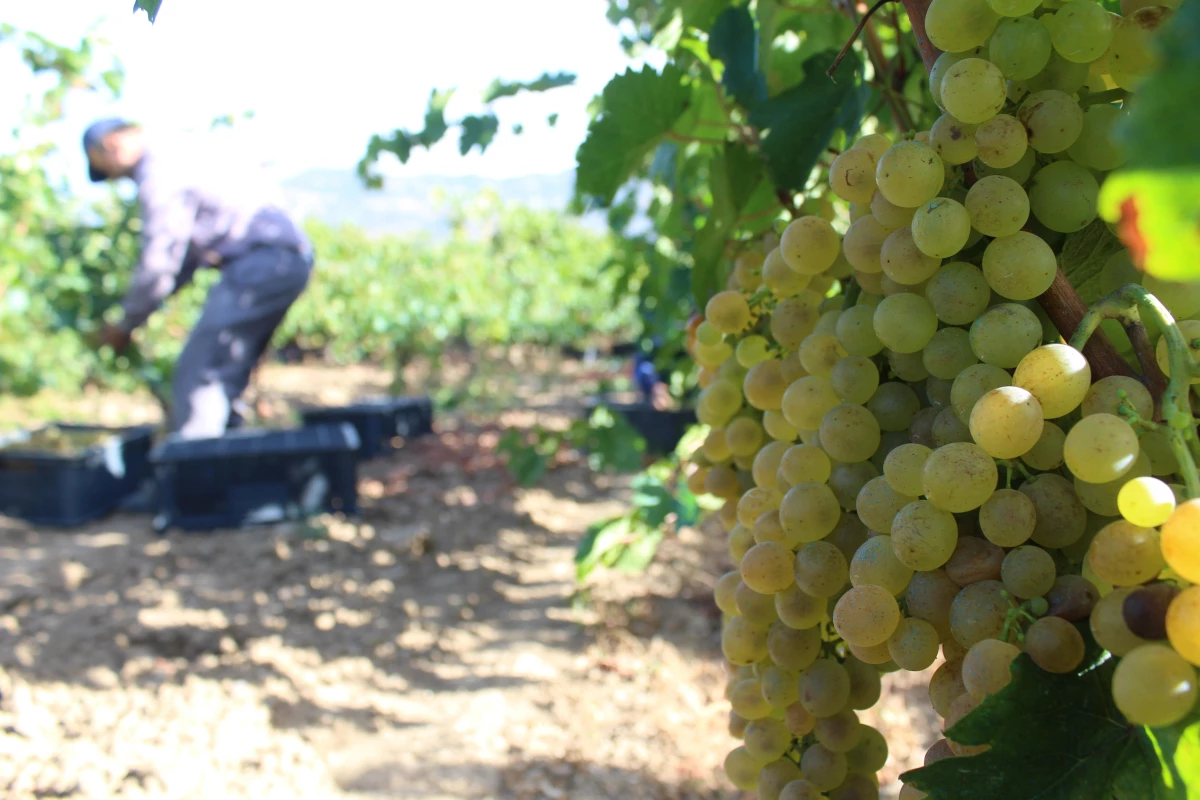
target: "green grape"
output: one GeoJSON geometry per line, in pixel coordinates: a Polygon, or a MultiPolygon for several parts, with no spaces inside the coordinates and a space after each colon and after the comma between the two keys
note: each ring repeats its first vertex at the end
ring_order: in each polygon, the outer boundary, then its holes
{"type": "Polygon", "coordinates": [[[780,410],[766,410],[763,417],[763,426],[768,435],[777,441],[790,444],[795,441],[798,436],[798,430],[788,422],[780,410]]]}
{"type": "Polygon", "coordinates": [[[1058,52],[1054,51],[1044,69],[1034,78],[1014,84],[1031,93],[1049,90],[1055,90],[1069,95],[1075,93],[1086,84],[1089,76],[1089,65],[1067,61],[1058,52]]]}
{"type": "Polygon", "coordinates": [[[884,299],[875,310],[873,318],[874,331],[881,342],[890,349],[902,354],[919,352],[929,341],[937,330],[937,318],[927,300],[915,294],[898,294],[884,299]]]}
{"type": "Polygon", "coordinates": [[[943,114],[933,125],[930,130],[930,144],[945,164],[956,165],[968,162],[976,157],[977,149],[974,140],[976,125],[969,125],[948,114],[943,114]]]}
{"type": "Polygon", "coordinates": [[[780,794],[778,800],[825,800],[825,796],[821,791],[816,784],[806,779],[802,779],[793,781],[785,786],[783,790],[780,794]]]}
{"type": "Polygon", "coordinates": [[[1079,105],[1070,95],[1058,90],[1050,89],[1033,93],[1024,99],[1018,110],[1017,117],[1026,129],[1030,147],[1040,153],[1058,153],[1064,151],[1076,141],[1082,129],[1083,113],[1079,105]]]}
{"type": "MultiPolygon", "coordinates": [[[[1027,146],[1016,162],[1011,167],[999,168],[990,167],[979,159],[972,163],[977,178],[982,178],[997,175],[1009,178],[1022,185],[1027,182],[1037,164],[1036,152],[1027,146]]],[[[1024,126],[1020,129],[1024,132],[1024,126]]]]}
{"type": "Polygon", "coordinates": [[[910,277],[921,276],[921,280],[928,280],[937,270],[928,270],[929,264],[935,261],[940,267],[940,260],[955,255],[966,245],[971,229],[971,218],[966,210],[958,201],[939,196],[918,208],[906,237],[903,229],[893,232],[884,245],[883,271],[890,277],[896,278],[888,268],[898,272],[904,269],[902,265],[910,267],[906,272],[910,277]],[[909,254],[901,258],[896,251],[896,244],[902,244],[905,249],[910,241],[926,259],[909,254]],[[920,263],[923,267],[914,272],[910,268],[913,263],[920,263]],[[901,241],[889,246],[892,237],[901,236],[901,241]]]}
{"type": "Polygon", "coordinates": [[[857,271],[869,273],[878,273],[882,271],[881,252],[884,242],[892,231],[880,223],[873,214],[867,214],[851,224],[843,240],[843,252],[846,259],[857,271]]]}
{"type": "Polygon", "coordinates": [[[1079,406],[1087,395],[1091,381],[1091,368],[1086,358],[1078,351],[1068,345],[1056,343],[1037,348],[1024,357],[1018,365],[1014,374],[1013,384],[1029,391],[1038,401],[1047,420],[1065,416],[1079,406]]]}
{"type": "Polygon", "coordinates": [[[755,678],[747,678],[737,682],[730,693],[730,701],[733,712],[747,721],[766,717],[772,712],[772,708],[763,695],[761,689],[761,682],[755,678]]]}
{"type": "Polygon", "coordinates": [[[811,276],[802,274],[790,268],[784,260],[779,248],[775,248],[767,255],[762,270],[762,282],[776,297],[781,299],[795,296],[808,287],[811,281],[811,276]]]}
{"type": "MultiPolygon", "coordinates": [[[[771,666],[764,670],[760,679],[761,689],[764,698],[772,708],[778,711],[783,711],[790,705],[798,701],[799,694],[798,689],[799,671],[789,671],[776,666],[771,666]]],[[[776,623],[771,627],[779,626],[787,630],[785,626],[776,623]]]]}
{"type": "Polygon", "coordinates": [[[812,628],[820,623],[826,617],[826,599],[811,597],[798,587],[794,585],[774,596],[775,609],[779,620],[790,628],[801,630],[812,628]]]}
{"type": "Polygon", "coordinates": [[[1090,483],[1106,483],[1120,477],[1132,467],[1140,450],[1136,433],[1124,420],[1110,414],[1098,413],[1085,417],[1073,426],[1067,435],[1064,445],[1064,456],[1067,466],[1075,476],[1090,483]]]}
{"type": "Polygon", "coordinates": [[[1107,525],[1096,534],[1089,547],[1087,558],[1091,568],[1102,580],[1114,586],[1135,586],[1146,582],[1157,576],[1165,564],[1159,541],[1159,533],[1153,528],[1143,528],[1124,520],[1118,520],[1107,525]]]}
{"type": "MultiPolygon", "coordinates": [[[[894,281],[907,287],[919,284],[932,276],[940,265],[940,258],[932,257],[923,252],[916,244],[913,231],[922,217],[920,209],[913,220],[913,228],[902,228],[890,233],[884,242],[881,251],[881,263],[884,275],[894,281]]],[[[927,224],[937,225],[936,221],[927,224]]],[[[928,225],[924,230],[928,233],[928,225]]]]}
{"type": "Polygon", "coordinates": [[[861,710],[870,708],[878,702],[882,693],[881,679],[878,670],[862,661],[852,655],[847,655],[843,664],[850,681],[850,692],[847,706],[852,709],[861,710]]]}
{"type": "Polygon", "coordinates": [[[801,363],[809,375],[828,379],[831,375],[834,367],[847,353],[840,343],[835,335],[829,334],[813,333],[804,339],[800,346],[799,353],[801,363]]]}
{"type": "Polygon", "coordinates": [[[1145,527],[1156,527],[1166,522],[1176,510],[1176,500],[1174,494],[1168,485],[1162,481],[1152,477],[1138,477],[1126,483],[1121,489],[1117,498],[1118,508],[1123,518],[1134,525],[1145,527]]]}
{"type": "MultiPolygon", "coordinates": [[[[1196,347],[1200,342],[1200,320],[1180,320],[1177,325],[1188,347],[1188,354],[1191,361],[1200,361],[1200,347],[1196,347]]],[[[1171,373],[1169,353],[1166,336],[1160,338],[1156,347],[1156,360],[1163,372],[1169,377],[1171,373]]],[[[1191,379],[1192,384],[1200,383],[1200,375],[1191,379]]]]}
{"type": "Polygon", "coordinates": [[[1028,150],[1028,139],[1024,127],[1016,118],[1006,114],[999,114],[981,124],[976,130],[974,138],[978,153],[978,159],[990,168],[999,169],[1011,168],[1019,163],[1028,150]]]}
{"type": "Polygon", "coordinates": [[[916,351],[909,353],[899,353],[890,349],[887,353],[888,366],[897,378],[912,383],[916,383],[928,378],[929,374],[923,364],[923,351],[916,351]]]}
{"type": "Polygon", "coordinates": [[[957,442],[936,449],[930,456],[923,469],[922,479],[924,494],[930,503],[940,509],[954,513],[961,513],[977,509],[995,491],[998,479],[998,471],[994,461],[981,446],[969,442],[957,442]]]}
{"type": "Polygon", "coordinates": [[[990,308],[972,323],[970,330],[971,345],[978,358],[986,364],[1006,369],[1016,367],[1021,359],[1041,343],[1043,331],[1041,322],[1033,311],[1017,303],[1005,303],[990,308]]]}
{"type": "Polygon", "coordinates": [[[762,444],[763,432],[760,424],[755,419],[748,417],[740,417],[729,423],[725,431],[727,444],[735,457],[752,457],[762,444]]]}
{"type": "Polygon", "coordinates": [[[851,708],[843,708],[833,715],[818,719],[814,728],[814,733],[817,741],[831,751],[838,753],[847,753],[855,747],[862,739],[864,726],[860,723],[857,716],[851,708]]]}
{"type": "Polygon", "coordinates": [[[825,452],[818,446],[800,444],[787,449],[780,460],[778,478],[793,486],[804,483],[824,484],[830,477],[832,464],[825,452]]]}
{"type": "Polygon", "coordinates": [[[761,760],[751,755],[744,745],[733,749],[726,757],[723,767],[726,776],[735,787],[744,791],[756,791],[758,784],[758,775],[763,765],[761,760]]]}
{"type": "Polygon", "coordinates": [[[787,443],[780,441],[773,441],[764,445],[755,456],[751,471],[756,485],[763,488],[777,489],[777,474],[783,457],[789,448],[787,443]]]}
{"type": "Polygon", "coordinates": [[[877,191],[871,202],[872,215],[876,218],[877,222],[889,231],[909,226],[915,213],[915,207],[904,207],[896,205],[889,201],[882,193],[877,191]]]}
{"type": "Polygon", "coordinates": [[[834,531],[825,540],[835,545],[840,550],[847,561],[851,560],[859,547],[870,537],[870,533],[856,515],[851,513],[843,515],[834,531]]]}
{"type": "Polygon", "coordinates": [[[867,407],[873,414],[881,430],[888,431],[901,431],[907,429],[913,417],[920,408],[920,400],[911,388],[902,383],[892,381],[882,384],[867,403],[867,407]]]}
{"type": "Polygon", "coordinates": [[[1036,620],[1025,632],[1024,649],[1037,666],[1048,672],[1062,674],[1074,671],[1081,663],[1085,654],[1085,644],[1081,634],[1070,622],[1055,616],[1049,616],[1036,620]]]}
{"type": "Polygon", "coordinates": [[[944,75],[940,88],[943,105],[947,112],[964,123],[978,125],[996,115],[1004,105],[1007,97],[1007,87],[1004,76],[998,67],[984,58],[967,58],[951,66],[944,75]]]}
{"type": "Polygon", "coordinates": [[[777,542],[765,542],[752,546],[743,557],[740,567],[743,580],[751,589],[762,594],[773,594],[786,588],[793,583],[793,560],[790,548],[777,542]]]}
{"type": "Polygon", "coordinates": [[[1023,545],[1015,548],[1006,555],[1002,564],[1002,581],[1006,589],[1016,597],[1025,599],[1044,596],[1053,586],[1056,576],[1056,569],[1054,560],[1049,553],[1039,547],[1030,545],[1023,545]]]}
{"type": "Polygon", "coordinates": [[[962,589],[951,604],[949,619],[952,636],[963,646],[968,648],[985,639],[1000,638],[1010,606],[1004,595],[1004,584],[995,580],[983,580],[969,585],[962,589]]]}
{"type": "Polygon", "coordinates": [[[783,530],[778,511],[774,509],[763,513],[755,520],[752,530],[754,541],[759,544],[767,542],[784,543],[790,547],[791,543],[790,538],[787,533],[783,530]]]}
{"type": "Polygon", "coordinates": [[[854,148],[843,152],[836,157],[830,167],[830,186],[836,195],[846,201],[865,204],[870,202],[876,190],[875,179],[875,172],[877,157],[867,150],[854,148]]]}
{"type": "MultiPolygon", "coordinates": [[[[986,0],[932,0],[926,15],[926,31],[930,40],[938,49],[953,53],[958,53],[983,45],[996,27],[999,17],[986,0]]],[[[943,101],[944,97],[944,84],[943,80],[943,101]]]]}
{"type": "Polygon", "coordinates": [[[1141,449],[1147,455],[1151,465],[1151,474],[1159,477],[1168,476],[1178,471],[1178,463],[1168,434],[1160,430],[1152,430],[1143,433],[1140,440],[1141,449]]]}
{"type": "Polygon", "coordinates": [[[808,782],[812,783],[820,792],[828,792],[837,787],[845,780],[848,771],[845,756],[841,753],[836,753],[818,743],[810,746],[804,751],[801,757],[800,767],[808,782]]]}
{"type": "Polygon", "coordinates": [[[860,545],[850,562],[849,575],[852,586],[856,587],[865,586],[881,587],[892,595],[898,595],[904,592],[915,571],[907,566],[896,557],[890,533],[872,536],[860,545]]]}
{"type": "Polygon", "coordinates": [[[1083,536],[1087,522],[1087,511],[1081,503],[1071,483],[1061,476],[1053,473],[1044,473],[1035,476],[1021,485],[1018,490],[1033,501],[1036,513],[1036,521],[1032,540],[1046,549],[1056,549],[1066,547],[1076,542],[1083,536]]]}
{"type": "Polygon", "coordinates": [[[785,723],[794,736],[803,737],[815,730],[816,718],[799,701],[786,709],[784,717],[785,723]]]}
{"type": "Polygon", "coordinates": [[[1152,643],[1134,649],[1122,658],[1113,674],[1112,693],[1115,704],[1131,723],[1156,727],[1174,725],[1189,714],[1197,699],[1197,671],[1171,648],[1163,644],[1152,643]]]}
{"type": "Polygon", "coordinates": [[[877,354],[884,348],[873,330],[873,309],[867,306],[855,306],[842,313],[837,322],[836,333],[839,341],[847,352],[855,356],[869,357],[877,354]]]}
{"type": "Polygon", "coordinates": [[[724,291],[716,294],[710,299],[706,307],[705,317],[707,322],[722,334],[735,334],[741,332],[749,325],[751,318],[751,313],[745,296],[737,291],[724,291]]]}
{"type": "Polygon", "coordinates": [[[738,584],[741,580],[739,573],[735,570],[726,573],[718,580],[714,587],[714,600],[722,612],[728,615],[733,615],[737,613],[734,597],[734,593],[738,584]]]}
{"type": "Polygon", "coordinates": [[[783,364],[777,359],[770,359],[756,364],[749,369],[743,383],[743,391],[747,401],[754,408],[765,411],[780,410],[784,393],[788,387],[783,375],[783,364]]]}
{"type": "Polygon", "coordinates": [[[872,774],[883,768],[887,761],[888,755],[888,747],[886,739],[879,731],[869,725],[861,725],[860,741],[846,754],[848,766],[851,771],[866,774],[872,774]]]}
{"type": "Polygon", "coordinates": [[[702,321],[696,330],[698,343],[711,347],[722,343],[722,333],[706,321],[702,321]]]}
{"type": "Polygon", "coordinates": [[[842,401],[860,404],[866,403],[875,392],[879,384],[879,369],[870,359],[860,355],[851,355],[841,359],[834,367],[829,381],[842,401]]]}
{"type": "Polygon", "coordinates": [[[861,150],[867,150],[876,160],[892,145],[892,141],[886,134],[880,133],[873,133],[860,137],[854,144],[852,149],[861,150]]]}
{"type": "Polygon", "coordinates": [[[735,664],[751,664],[761,660],[767,656],[766,631],[752,623],[742,616],[732,616],[722,630],[722,649],[726,659],[735,664]]]}
{"type": "Polygon", "coordinates": [[[848,581],[848,564],[846,558],[837,547],[826,541],[810,542],[798,550],[794,562],[794,572],[796,583],[807,593],[815,597],[830,597],[836,594],[848,581]]]}
{"type": "Polygon", "coordinates": [[[817,430],[823,416],[841,401],[830,382],[826,379],[814,376],[809,376],[800,379],[789,386],[782,399],[781,407],[786,420],[801,430],[817,430]]]}
{"type": "Polygon", "coordinates": [[[1146,388],[1139,380],[1124,376],[1109,376],[1096,381],[1087,391],[1081,404],[1081,413],[1085,417],[1101,413],[1119,417],[1121,405],[1125,405],[1132,409],[1143,419],[1153,419],[1154,400],[1146,388]]]}
{"type": "Polygon", "coordinates": [[[923,493],[922,478],[922,470],[932,450],[921,444],[910,443],[901,446],[889,453],[884,463],[883,472],[888,484],[900,495],[918,497],[923,493]]]}
{"type": "Polygon", "coordinates": [[[1077,63],[1089,63],[1103,56],[1113,39],[1113,27],[1111,14],[1099,4],[1090,0],[1069,0],[1054,14],[1043,17],[1041,21],[1049,31],[1055,50],[1066,60],[1077,63]]]}
{"type": "Polygon", "coordinates": [[[950,405],[951,397],[952,380],[943,379],[930,376],[924,382],[925,395],[928,401],[931,406],[937,406],[939,409],[950,405]]]}
{"type": "Polygon", "coordinates": [[[825,271],[833,265],[840,250],[840,238],[828,221],[817,216],[808,215],[800,217],[791,222],[784,231],[781,238],[780,251],[785,261],[793,270],[806,275],[816,275],[825,271]]]}
{"type": "Polygon", "coordinates": [[[945,170],[939,157],[930,146],[914,141],[905,141],[894,145],[879,160],[876,172],[876,179],[879,191],[894,205],[910,208],[915,208],[937,195],[945,180],[945,170]]]}
{"type": "Polygon", "coordinates": [[[856,509],[860,518],[870,529],[883,532],[891,531],[893,521],[900,510],[916,499],[896,492],[883,476],[868,481],[859,492],[856,502],[856,509]]]}
{"type": "Polygon", "coordinates": [[[858,493],[866,482],[880,474],[877,468],[869,461],[854,463],[839,463],[834,465],[828,484],[842,508],[852,512],[855,508],[856,498],[858,493]]]}
{"type": "Polygon", "coordinates": [[[1063,448],[1066,436],[1060,427],[1051,422],[1047,421],[1044,425],[1038,442],[1020,458],[1033,469],[1046,471],[1055,469],[1063,463],[1063,448]]]}
{"type": "Polygon", "coordinates": [[[938,331],[923,350],[923,364],[930,374],[939,379],[950,381],[954,379],[965,369],[978,363],[970,344],[968,332],[962,328],[948,327],[938,331]]]}
{"type": "Polygon", "coordinates": [[[784,497],[780,509],[780,519],[785,531],[802,542],[817,541],[831,532],[836,525],[841,513],[837,498],[829,487],[823,484],[812,482],[796,483],[784,497]]]}
{"type": "Polygon", "coordinates": [[[1166,9],[1150,7],[1141,9],[1132,14],[1119,19],[1114,27],[1108,56],[1109,74],[1118,87],[1126,89],[1135,89],[1145,74],[1156,64],[1157,60],[1151,37],[1167,13],[1166,9]]]}
{"type": "Polygon", "coordinates": [[[988,638],[977,642],[968,649],[962,664],[962,680],[968,694],[977,702],[981,702],[988,696],[998,693],[1011,682],[1011,663],[1020,655],[1021,650],[1013,644],[994,638],[988,638]]]}
{"type": "Polygon", "coordinates": [[[1122,487],[1128,482],[1136,478],[1150,476],[1151,469],[1148,456],[1139,451],[1133,466],[1122,475],[1110,482],[1099,484],[1092,484],[1076,478],[1074,484],[1076,492],[1084,506],[1093,513],[1109,517],[1115,517],[1119,515],[1118,495],[1122,487]]]}
{"type": "Polygon", "coordinates": [[[899,624],[887,644],[892,660],[903,669],[910,671],[921,671],[929,667],[935,660],[939,651],[939,636],[933,625],[923,620],[914,618],[904,618],[899,624]]]}
{"type": "Polygon", "coordinates": [[[1039,440],[1044,422],[1042,409],[1036,398],[1027,390],[1014,386],[1004,386],[989,391],[976,402],[969,417],[969,426],[973,439],[990,457],[1002,459],[1018,458],[1031,449],[1039,440]]]}
{"type": "Polygon", "coordinates": [[[983,503],[979,511],[979,527],[987,540],[1001,547],[1016,547],[1025,543],[1033,534],[1036,524],[1036,509],[1032,500],[1017,490],[1007,489],[999,489],[983,503]]]}
{"type": "Polygon", "coordinates": [[[1034,216],[1049,229],[1063,233],[1070,233],[1083,229],[1097,217],[1097,200],[1099,193],[1099,184],[1088,169],[1071,161],[1064,160],[1051,163],[1035,174],[1029,190],[1029,200],[1034,216]]]}
{"type": "Polygon", "coordinates": [[[768,511],[778,509],[782,496],[776,489],[765,487],[754,487],[743,494],[738,503],[737,516],[740,523],[745,527],[752,528],[758,518],[768,511]]]}
{"type": "Polygon", "coordinates": [[[1047,65],[1053,48],[1049,31],[1037,20],[1028,16],[1000,21],[989,42],[988,59],[999,68],[1006,79],[1016,81],[1024,81],[1034,77],[1047,65]]]}
{"type": "Polygon", "coordinates": [[[973,265],[965,262],[951,262],[941,266],[931,278],[926,286],[925,296],[939,320],[949,325],[963,325],[971,323],[985,311],[990,299],[990,289],[981,271],[973,265]]]}
{"type": "Polygon", "coordinates": [[[730,381],[736,385],[740,385],[749,371],[737,363],[736,359],[729,359],[718,368],[718,374],[720,377],[730,381]]]}
{"type": "Polygon", "coordinates": [[[998,14],[1005,17],[1021,17],[1032,13],[1042,4],[1042,0],[988,0],[989,4],[994,11],[998,14]]]}
{"type": "MultiPolygon", "coordinates": [[[[985,235],[993,237],[1007,237],[1018,233],[1027,221],[1030,209],[1029,199],[1021,185],[1011,179],[998,174],[979,179],[968,192],[965,201],[965,208],[969,215],[971,225],[985,235]]],[[[986,259],[983,271],[987,274],[986,259]]]]}
{"type": "Polygon", "coordinates": [[[848,643],[864,647],[869,647],[885,643],[895,630],[900,620],[900,612],[895,597],[880,585],[862,585],[851,588],[836,603],[833,614],[833,623],[839,635],[848,643]]]}
{"type": "Polygon", "coordinates": [[[961,588],[949,578],[943,568],[930,571],[918,572],[914,574],[905,592],[907,613],[912,617],[922,619],[930,623],[938,630],[940,638],[944,641],[950,637],[949,618],[949,610],[952,602],[959,592],[961,588]]]}
{"type": "Polygon", "coordinates": [[[850,687],[849,675],[843,666],[831,658],[823,658],[817,660],[801,673],[799,684],[801,705],[811,714],[819,719],[833,715],[845,707],[849,697],[850,687]]]}
{"type": "Polygon", "coordinates": [[[746,619],[747,623],[754,627],[762,630],[764,647],[766,631],[770,625],[778,619],[772,596],[754,591],[743,580],[735,589],[734,594],[735,604],[740,615],[746,619]]]}
{"type": "Polygon", "coordinates": [[[762,270],[764,259],[763,253],[753,250],[749,250],[739,255],[735,262],[733,276],[738,288],[746,292],[753,293],[762,283],[762,270]]]}
{"type": "Polygon", "coordinates": [[[763,763],[776,759],[782,756],[791,745],[791,734],[782,720],[778,720],[771,717],[766,717],[761,719],[751,721],[746,728],[744,736],[744,746],[749,754],[763,763]]]}
{"type": "Polygon", "coordinates": [[[1167,611],[1165,626],[1168,639],[1174,649],[1186,660],[1195,665],[1200,665],[1200,587],[1192,586],[1182,591],[1172,599],[1167,611]]]}
{"type": "Polygon", "coordinates": [[[1119,167],[1126,161],[1126,157],[1119,146],[1114,135],[1114,129],[1124,116],[1124,112],[1115,105],[1105,104],[1096,104],[1084,108],[1082,130],[1076,141],[1068,149],[1068,155],[1076,162],[1090,169],[1106,172],[1119,167]]]}
{"type": "Polygon", "coordinates": [[[893,550],[898,560],[908,568],[924,572],[936,569],[944,565],[954,551],[958,538],[957,524],[952,514],[936,507],[928,500],[918,500],[908,504],[896,515],[890,530],[893,550]]]}
{"type": "Polygon", "coordinates": [[[789,784],[801,779],[803,775],[799,767],[789,758],[783,757],[763,766],[758,778],[757,791],[759,800],[781,800],[783,789],[789,784]]]}
{"type": "Polygon", "coordinates": [[[951,407],[939,411],[934,419],[931,432],[932,436],[932,444],[936,449],[953,443],[968,442],[972,441],[969,429],[961,420],[951,407]]]}
{"type": "Polygon", "coordinates": [[[751,335],[742,339],[735,349],[735,357],[740,365],[748,369],[770,357],[768,340],[764,337],[757,335],[751,335]]]}
{"type": "Polygon", "coordinates": [[[803,339],[814,330],[816,322],[819,317],[818,304],[821,297],[808,289],[794,296],[783,299],[776,306],[771,316],[770,331],[775,340],[785,349],[796,350],[803,339]]]}
{"type": "Polygon", "coordinates": [[[1125,621],[1123,610],[1125,600],[1136,587],[1117,587],[1097,602],[1089,618],[1089,625],[1096,642],[1115,656],[1124,656],[1135,648],[1148,642],[1132,632],[1125,621]]]}
{"type": "Polygon", "coordinates": [[[822,447],[832,459],[845,463],[852,463],[869,460],[880,444],[880,427],[878,422],[868,409],[860,405],[843,402],[826,413],[820,424],[820,438],[822,447]]]}
{"type": "MultiPolygon", "coordinates": [[[[1142,278],[1142,284],[1144,288],[1162,302],[1176,319],[1193,317],[1200,313],[1200,282],[1182,283],[1162,280],[1146,273],[1142,278]]],[[[1088,109],[1104,107],[1108,106],[1093,106],[1088,109]]]]}

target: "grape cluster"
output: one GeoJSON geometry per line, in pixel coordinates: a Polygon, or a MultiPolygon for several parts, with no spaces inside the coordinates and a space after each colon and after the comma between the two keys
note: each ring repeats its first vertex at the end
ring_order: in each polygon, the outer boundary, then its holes
{"type": "MultiPolygon", "coordinates": [[[[933,98],[944,113],[930,129],[898,143],[879,133],[864,136],[832,162],[829,189],[850,207],[846,229],[830,202],[739,257],[726,289],[712,297],[695,332],[692,352],[701,369],[698,418],[711,428],[688,478],[691,490],[720,497],[734,569],[717,582],[733,735],[741,741],[724,762],[730,781],[766,800],[875,798],[888,747],[881,734],[857,719],[879,699],[882,672],[935,669],[929,699],[947,729],[1010,682],[1010,665],[1023,651],[1041,670],[1069,674],[1084,662],[1086,631],[1118,660],[1112,683],[1114,702],[1133,724],[1172,725],[1196,707],[1200,636],[1200,541],[1200,499],[1187,499],[1171,432],[1156,422],[1155,400],[1140,381],[1120,376],[1094,380],[1086,357],[1062,341],[1034,302],[1056,278],[1061,237],[1093,222],[1102,174],[1123,163],[1112,132],[1124,111],[1096,94],[1133,86],[1151,63],[1146,36],[1169,10],[1132,1],[1123,18],[1090,0],[933,0],[927,20],[928,37],[943,50],[930,76],[933,98]]],[[[1175,287],[1163,301],[1183,317],[1200,311],[1198,287],[1175,287]]],[[[979,751],[943,738],[926,755],[926,763],[979,751]]],[[[1184,321],[1185,339],[1195,341],[1200,322],[1184,321]]],[[[924,796],[906,785],[901,798],[924,796]]]]}

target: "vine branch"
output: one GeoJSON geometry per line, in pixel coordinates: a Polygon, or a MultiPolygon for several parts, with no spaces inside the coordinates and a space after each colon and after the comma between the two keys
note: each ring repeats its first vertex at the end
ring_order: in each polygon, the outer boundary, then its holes
{"type": "Polygon", "coordinates": [[[848,40],[834,59],[831,65],[827,71],[827,75],[832,79],[842,61],[849,52],[874,13],[888,3],[895,0],[878,0],[864,15],[857,23],[855,28],[848,40]]]}

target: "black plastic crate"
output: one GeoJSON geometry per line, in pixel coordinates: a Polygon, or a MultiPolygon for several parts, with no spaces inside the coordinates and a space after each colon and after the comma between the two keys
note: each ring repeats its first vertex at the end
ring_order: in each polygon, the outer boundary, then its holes
{"type": "Polygon", "coordinates": [[[357,453],[360,443],[356,429],[347,422],[288,430],[239,430],[218,438],[197,440],[167,439],[151,453],[157,488],[155,527],[160,532],[173,528],[195,531],[247,526],[302,518],[325,512],[357,513],[357,453]]]}
{"type": "Polygon", "coordinates": [[[66,431],[91,432],[111,434],[106,440],[74,454],[59,454],[23,448],[23,444],[47,428],[19,432],[0,440],[4,447],[0,452],[0,513],[40,525],[63,527],[76,527],[101,518],[112,512],[147,479],[150,469],[148,458],[152,446],[153,428],[146,426],[115,428],[99,426],[57,424],[51,427],[66,431]]]}
{"type": "Polygon", "coordinates": [[[427,397],[390,397],[377,400],[365,401],[346,406],[325,408],[309,408],[302,410],[301,415],[304,426],[348,422],[357,430],[361,443],[359,453],[361,458],[370,459],[394,450],[396,437],[410,439],[432,432],[433,408],[431,400],[427,397]]]}
{"type": "Polygon", "coordinates": [[[664,455],[672,453],[689,428],[697,422],[696,414],[693,409],[670,410],[658,410],[648,403],[619,403],[601,399],[595,399],[589,405],[589,410],[599,406],[605,406],[623,418],[646,442],[648,453],[654,455],[664,455]]]}

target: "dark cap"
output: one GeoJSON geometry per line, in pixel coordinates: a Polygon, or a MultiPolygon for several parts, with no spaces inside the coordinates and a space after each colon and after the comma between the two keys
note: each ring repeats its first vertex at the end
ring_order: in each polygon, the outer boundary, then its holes
{"type": "MultiPolygon", "coordinates": [[[[87,128],[83,136],[83,146],[86,155],[89,150],[100,145],[104,137],[111,132],[124,129],[133,126],[128,121],[118,118],[109,118],[96,121],[87,128]]],[[[89,161],[89,176],[92,182],[101,182],[110,177],[100,172],[89,161]]]]}

